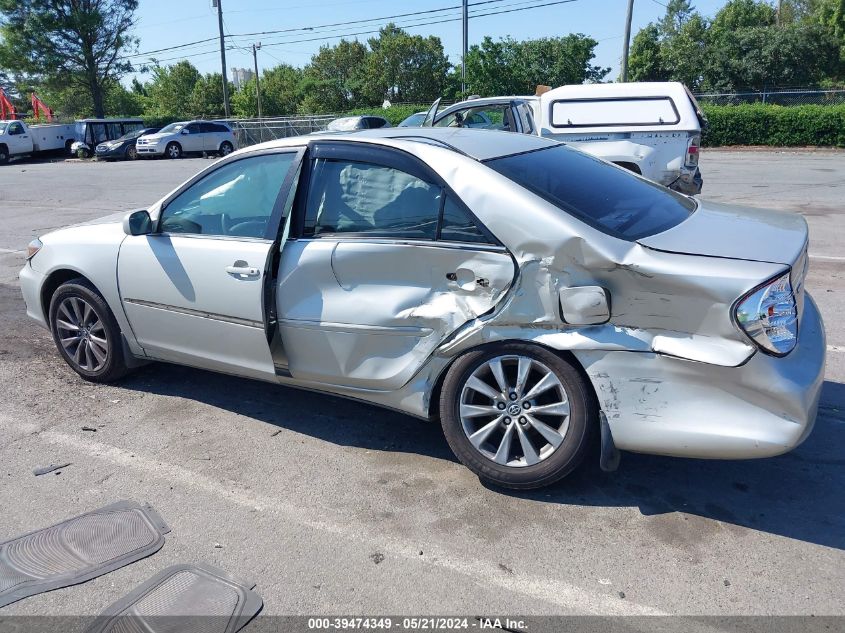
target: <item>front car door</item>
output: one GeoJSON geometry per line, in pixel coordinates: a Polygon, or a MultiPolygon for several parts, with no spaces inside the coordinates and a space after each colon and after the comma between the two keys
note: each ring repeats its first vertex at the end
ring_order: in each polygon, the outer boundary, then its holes
{"type": "Polygon", "coordinates": [[[33,143],[32,136],[21,122],[14,121],[8,124],[7,131],[9,151],[11,155],[25,154],[33,151],[33,143]]]}
{"type": "Polygon", "coordinates": [[[200,175],[162,205],[153,234],[127,237],[121,247],[118,264],[118,280],[123,307],[136,339],[150,357],[259,378],[272,379],[275,375],[269,344],[273,331],[270,298],[275,278],[274,259],[292,200],[291,192],[303,152],[296,148],[282,148],[244,155],[219,164],[200,175]]]}
{"type": "Polygon", "coordinates": [[[516,270],[511,257],[428,166],[397,150],[367,145],[336,142],[313,145],[300,193],[297,197],[295,232],[282,251],[277,296],[280,335],[288,372],[297,380],[370,389],[393,390],[408,382],[441,343],[459,327],[492,309],[512,284],[516,270]]]}

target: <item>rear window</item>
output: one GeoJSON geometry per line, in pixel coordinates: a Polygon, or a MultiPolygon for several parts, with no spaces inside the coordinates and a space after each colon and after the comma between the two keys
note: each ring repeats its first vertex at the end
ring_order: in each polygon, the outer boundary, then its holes
{"type": "Polygon", "coordinates": [[[558,100],[551,103],[550,121],[552,126],[557,128],[566,127],[574,128],[581,127],[610,126],[674,125],[680,121],[679,113],[672,99],[668,97],[642,97],[638,98],[623,98],[558,100]]]}
{"type": "Polygon", "coordinates": [[[573,216],[602,231],[625,240],[632,241],[662,232],[683,222],[696,209],[696,203],[691,199],[578,151],[562,145],[490,160],[484,163],[513,181],[547,200],[573,216]]]}

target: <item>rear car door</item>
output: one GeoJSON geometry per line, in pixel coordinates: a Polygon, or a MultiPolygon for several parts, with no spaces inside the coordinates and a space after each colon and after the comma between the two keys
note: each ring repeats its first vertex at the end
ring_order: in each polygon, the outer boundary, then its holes
{"type": "Polygon", "coordinates": [[[206,135],[202,133],[201,127],[200,123],[195,122],[189,124],[182,129],[180,138],[180,142],[182,146],[183,152],[201,152],[205,150],[204,143],[204,139],[206,135]]]}
{"type": "Polygon", "coordinates": [[[118,280],[123,307],[136,339],[150,357],[269,380],[276,376],[269,345],[274,331],[271,296],[276,272],[274,260],[292,201],[291,192],[303,151],[293,147],[248,154],[219,164],[200,175],[164,204],[153,234],[126,237],[121,247],[118,263],[118,280]]]}
{"type": "Polygon", "coordinates": [[[277,299],[281,339],[286,358],[278,360],[295,379],[387,391],[401,387],[418,371],[440,343],[461,326],[492,309],[512,284],[516,269],[512,259],[429,167],[397,149],[338,142],[313,145],[304,179],[309,185],[298,195],[295,237],[288,240],[281,254],[277,299]]]}

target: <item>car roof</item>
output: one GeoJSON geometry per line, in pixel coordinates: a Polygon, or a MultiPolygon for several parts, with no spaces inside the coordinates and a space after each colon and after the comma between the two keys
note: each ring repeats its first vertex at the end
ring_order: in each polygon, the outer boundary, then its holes
{"type": "Polygon", "coordinates": [[[414,145],[418,143],[439,146],[480,161],[537,150],[561,144],[561,142],[532,135],[488,130],[479,130],[464,128],[383,128],[374,130],[365,130],[354,132],[326,132],[316,136],[311,135],[294,137],[272,141],[240,150],[238,153],[263,149],[294,146],[334,140],[348,142],[374,143],[396,147],[414,152],[414,145]]]}

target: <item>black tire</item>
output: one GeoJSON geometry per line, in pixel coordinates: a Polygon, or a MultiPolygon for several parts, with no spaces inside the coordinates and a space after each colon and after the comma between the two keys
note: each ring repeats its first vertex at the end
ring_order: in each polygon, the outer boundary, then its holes
{"type": "Polygon", "coordinates": [[[51,298],[49,312],[50,329],[60,354],[72,369],[86,380],[99,383],[113,382],[125,376],[129,370],[125,361],[121,337],[121,332],[112,312],[105,301],[95,288],[85,279],[77,278],[60,285],[51,298]],[[62,341],[72,338],[72,334],[86,328],[84,320],[75,319],[84,326],[73,331],[66,325],[74,325],[74,319],[68,319],[68,314],[74,318],[72,305],[79,305],[79,300],[87,305],[95,316],[101,327],[90,328],[81,340],[78,335],[76,344],[70,342],[66,345],[62,341]],[[103,346],[93,342],[97,340],[103,340],[107,343],[105,357],[102,361],[96,356],[95,352],[102,354],[103,346]]]}
{"type": "MultiPolygon", "coordinates": [[[[592,438],[598,427],[598,407],[593,391],[579,369],[564,358],[542,347],[523,343],[505,343],[488,346],[466,353],[451,366],[446,375],[439,404],[441,422],[446,439],[458,459],[484,481],[497,486],[514,489],[532,489],[549,485],[568,475],[582,462],[590,447],[592,438]],[[555,449],[536,428],[531,420],[544,422],[546,433],[552,420],[543,413],[529,414],[527,423],[520,413],[514,413],[514,418],[509,424],[504,421],[494,424],[496,417],[480,418],[479,426],[489,425],[494,429],[489,436],[494,439],[488,444],[484,439],[482,446],[491,446],[487,456],[471,442],[460,415],[460,408],[465,385],[474,373],[498,357],[505,357],[504,363],[515,363],[520,356],[531,360],[527,384],[531,385],[531,379],[549,372],[555,375],[569,402],[568,427],[558,435],[564,436],[562,441],[555,449]],[[510,465],[496,463],[489,454],[496,445],[496,437],[504,436],[509,425],[512,438],[518,443],[508,451],[523,451],[522,458],[515,458],[510,465]],[[538,462],[530,465],[516,465],[520,461],[528,463],[522,438],[529,438],[534,448],[541,446],[538,456],[548,451],[538,462]]],[[[500,415],[508,414],[511,404],[532,405],[529,401],[520,402],[520,397],[513,403],[502,398],[503,402],[493,401],[483,406],[506,408],[500,415]]],[[[509,392],[517,380],[518,366],[506,366],[505,376],[509,392]]],[[[567,415],[559,415],[560,425],[557,430],[565,428],[567,415]]],[[[474,423],[478,418],[467,418],[467,424],[474,423]]],[[[544,404],[535,404],[538,410],[544,404]]]]}
{"type": "Polygon", "coordinates": [[[234,149],[233,144],[225,140],[220,146],[219,152],[220,156],[225,156],[231,153],[234,149]]]}
{"type": "Polygon", "coordinates": [[[125,156],[127,160],[133,161],[138,159],[138,156],[136,148],[134,145],[129,145],[125,152],[125,156]]]}
{"type": "Polygon", "coordinates": [[[8,163],[10,159],[9,151],[5,145],[0,144],[0,165],[4,165],[8,163]]]}
{"type": "Polygon", "coordinates": [[[178,159],[182,157],[182,149],[178,142],[170,142],[166,147],[165,152],[165,156],[170,159],[178,159]]]}

